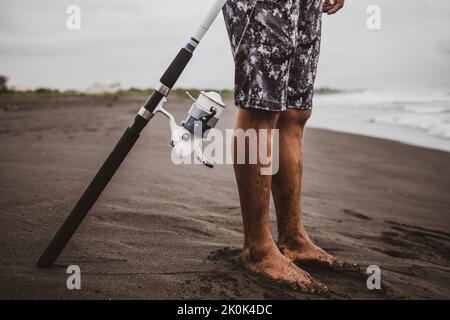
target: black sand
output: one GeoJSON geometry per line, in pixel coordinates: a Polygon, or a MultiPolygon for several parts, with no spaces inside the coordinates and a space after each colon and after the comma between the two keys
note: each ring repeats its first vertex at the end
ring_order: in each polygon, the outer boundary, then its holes
{"type": "MultiPolygon", "coordinates": [[[[331,293],[322,296],[306,295],[246,272],[239,267],[237,259],[243,238],[238,197],[231,166],[218,166],[213,170],[200,166],[176,166],[171,163],[167,120],[162,117],[154,118],[124,164],[64,252],[55,268],[47,270],[36,269],[34,263],[134,115],[144,98],[137,97],[114,100],[106,98],[28,98],[0,98],[0,298],[123,299],[139,298],[148,299],[189,298],[212,299],[288,298],[299,299],[333,298],[354,299],[450,298],[450,154],[367,137],[311,129],[307,129],[303,202],[306,225],[314,240],[335,255],[365,265],[378,264],[382,270],[382,291],[368,291],[365,278],[357,275],[335,273],[315,268],[305,268],[330,287],[331,293]],[[82,274],[82,291],[66,289],[66,265],[79,264],[82,274]]],[[[181,121],[188,108],[188,101],[174,96],[170,108],[181,121]]],[[[230,107],[220,128],[233,128],[234,109],[230,107]]],[[[271,217],[274,235],[276,227],[273,211],[271,217]]]]}

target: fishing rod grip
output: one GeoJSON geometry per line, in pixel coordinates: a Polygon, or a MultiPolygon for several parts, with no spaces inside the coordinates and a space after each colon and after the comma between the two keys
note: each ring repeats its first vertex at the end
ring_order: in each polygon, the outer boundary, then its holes
{"type": "Polygon", "coordinates": [[[97,200],[106,186],[109,182],[139,137],[139,133],[136,132],[128,127],[106,160],[81,197],[72,210],[70,214],[38,260],[37,266],[41,268],[47,268],[52,266],[85,217],[97,200]]]}
{"type": "Polygon", "coordinates": [[[175,84],[189,62],[193,55],[193,53],[186,48],[182,48],[177,55],[165,72],[159,81],[171,90],[175,84]]]}
{"type": "Polygon", "coordinates": [[[141,132],[142,130],[153,115],[153,112],[164,97],[168,95],[170,91],[173,87],[189,62],[194,54],[185,47],[181,49],[175,58],[167,69],[163,75],[160,80],[160,84],[156,87],[153,93],[144,104],[143,107],[148,111],[148,115],[144,121],[139,117],[135,118],[135,122],[132,127],[136,132],[141,132]]]}

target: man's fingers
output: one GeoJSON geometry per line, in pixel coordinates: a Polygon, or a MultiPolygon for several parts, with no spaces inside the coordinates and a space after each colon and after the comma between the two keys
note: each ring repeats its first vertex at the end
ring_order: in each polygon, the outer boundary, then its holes
{"type": "Polygon", "coordinates": [[[344,4],[345,0],[323,0],[323,12],[328,14],[330,15],[335,13],[344,7],[344,4]]]}
{"type": "Polygon", "coordinates": [[[327,11],[325,12],[329,15],[331,15],[335,13],[341,9],[343,8],[343,3],[338,3],[335,5],[327,11]]]}
{"type": "Polygon", "coordinates": [[[336,3],[335,0],[323,0],[323,12],[325,13],[329,11],[336,3]]]}
{"type": "Polygon", "coordinates": [[[323,8],[323,13],[327,13],[332,7],[333,9],[333,5],[324,5],[323,8]]]}

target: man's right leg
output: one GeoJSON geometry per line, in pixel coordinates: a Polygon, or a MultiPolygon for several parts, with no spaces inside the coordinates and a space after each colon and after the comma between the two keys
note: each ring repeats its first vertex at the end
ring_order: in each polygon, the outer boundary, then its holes
{"type": "Polygon", "coordinates": [[[245,267],[251,270],[265,275],[275,280],[290,284],[307,292],[320,292],[326,290],[324,286],[312,279],[310,275],[302,270],[281,254],[273,240],[269,226],[269,209],[272,175],[261,175],[260,170],[263,166],[258,156],[256,164],[248,163],[249,153],[254,151],[259,156],[259,135],[258,133],[256,146],[250,146],[246,139],[244,151],[238,146],[239,134],[253,128],[257,133],[262,129],[266,129],[268,133],[267,138],[267,155],[271,155],[271,130],[275,128],[278,113],[272,112],[248,109],[239,109],[235,128],[234,147],[234,166],[239,192],[244,228],[245,237],[242,258],[245,267]],[[246,164],[237,163],[238,156],[237,152],[246,152],[246,164]]]}

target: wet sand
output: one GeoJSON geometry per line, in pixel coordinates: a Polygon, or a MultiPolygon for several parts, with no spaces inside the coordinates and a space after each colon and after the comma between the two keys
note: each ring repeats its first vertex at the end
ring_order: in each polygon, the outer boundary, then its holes
{"type": "MultiPolygon", "coordinates": [[[[145,97],[97,98],[1,98],[0,105],[0,298],[65,299],[310,299],[446,299],[450,298],[450,154],[378,139],[308,128],[305,139],[304,206],[305,223],[313,239],[326,250],[338,256],[365,266],[378,264],[382,271],[382,290],[367,290],[365,276],[332,272],[316,268],[304,267],[330,287],[327,295],[307,295],[247,272],[238,265],[238,258],[243,237],[238,197],[231,165],[220,165],[213,169],[200,166],[174,166],[170,160],[168,121],[160,115],[154,118],[115,177],[52,269],[38,269],[33,265],[134,115],[145,97]],[[73,264],[80,265],[82,289],[69,291],[66,286],[66,266],[73,264]]],[[[169,106],[179,121],[185,116],[189,102],[183,98],[172,97],[169,106]]],[[[233,127],[234,109],[230,107],[219,127],[223,129],[233,127]]],[[[276,237],[275,214],[271,209],[271,227],[276,237]]]]}

